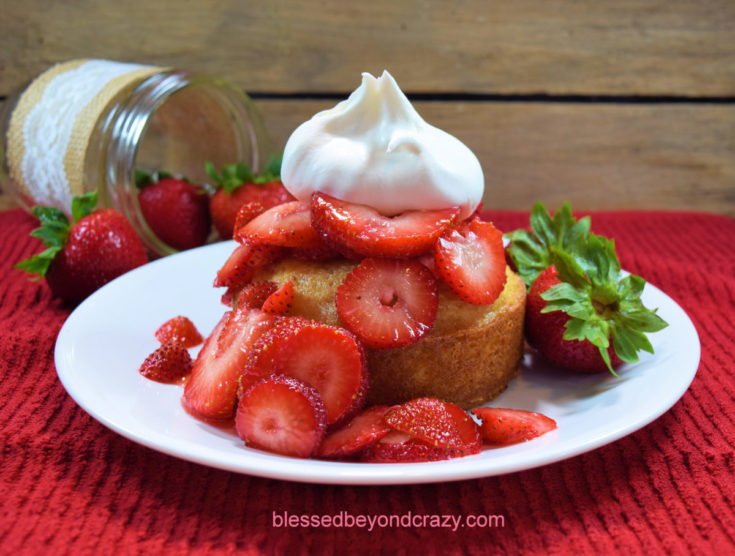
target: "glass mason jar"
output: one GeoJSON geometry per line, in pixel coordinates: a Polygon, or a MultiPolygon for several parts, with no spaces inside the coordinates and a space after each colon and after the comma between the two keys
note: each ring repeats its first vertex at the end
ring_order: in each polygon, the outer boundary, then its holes
{"type": "Polygon", "coordinates": [[[195,184],[203,184],[209,181],[204,169],[206,160],[218,166],[244,161],[257,171],[267,163],[270,146],[262,117],[246,92],[223,80],[182,70],[100,60],[75,60],[53,66],[38,76],[25,88],[4,102],[0,148],[0,177],[3,189],[14,195],[20,206],[28,210],[35,205],[55,206],[69,214],[72,196],[96,189],[99,194],[99,205],[118,209],[126,216],[153,255],[167,255],[177,251],[157,238],[146,223],[137,200],[136,170],[161,171],[185,177],[195,184]]]}

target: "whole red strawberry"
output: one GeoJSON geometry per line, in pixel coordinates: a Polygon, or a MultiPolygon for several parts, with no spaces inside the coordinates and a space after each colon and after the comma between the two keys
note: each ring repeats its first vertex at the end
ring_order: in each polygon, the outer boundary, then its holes
{"type": "MultiPolygon", "coordinates": [[[[541,312],[549,303],[540,296],[557,284],[561,284],[556,267],[550,266],[537,277],[528,293],[525,322],[526,339],[531,346],[535,348],[550,362],[555,366],[567,370],[584,373],[605,372],[608,368],[598,348],[588,340],[564,340],[565,324],[570,320],[570,316],[562,311],[541,312]]],[[[618,367],[622,362],[610,344],[607,350],[612,369],[618,367]]]]}
{"type": "Polygon", "coordinates": [[[95,209],[97,201],[97,192],[91,192],[80,197],[74,196],[71,207],[72,223],[60,209],[48,207],[34,207],[33,211],[42,226],[31,232],[32,236],[42,238],[47,250],[17,264],[18,268],[45,278],[54,295],[71,304],[77,304],[103,285],[124,273],[149,262],[142,242],[126,218],[119,212],[113,209],[95,209]]]}
{"type": "Polygon", "coordinates": [[[213,180],[217,189],[210,201],[210,212],[212,223],[222,239],[231,239],[239,210],[244,204],[258,202],[264,210],[294,199],[283,186],[279,178],[280,168],[280,158],[272,158],[263,174],[256,175],[247,165],[242,163],[224,166],[221,175],[217,173],[213,164],[208,162],[205,166],[206,172],[213,180]]]}
{"type": "Polygon", "coordinates": [[[177,250],[184,250],[200,246],[206,242],[211,226],[209,207],[209,197],[203,189],[184,180],[171,177],[164,177],[156,181],[139,172],[137,182],[141,189],[138,195],[138,202],[146,222],[156,236],[165,244],[177,250]]]}
{"type": "Polygon", "coordinates": [[[510,244],[508,252],[519,273],[530,287],[527,301],[525,329],[527,342],[558,368],[585,373],[611,370],[623,362],[633,363],[639,360],[638,351],[654,352],[646,333],[659,331],[668,324],[655,313],[643,305],[641,298],[645,282],[640,276],[623,274],[615,249],[614,241],[592,233],[588,217],[577,221],[566,203],[552,218],[539,202],[531,212],[531,231],[518,230],[509,234],[510,244]]]}

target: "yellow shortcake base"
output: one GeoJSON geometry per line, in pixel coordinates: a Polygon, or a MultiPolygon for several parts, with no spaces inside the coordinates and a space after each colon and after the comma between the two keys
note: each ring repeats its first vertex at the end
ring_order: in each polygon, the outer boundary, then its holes
{"type": "MultiPolygon", "coordinates": [[[[368,404],[394,404],[422,396],[431,396],[455,403],[466,409],[482,405],[499,395],[517,374],[523,347],[523,326],[526,297],[526,286],[517,274],[506,268],[507,282],[499,298],[491,305],[473,305],[460,300],[443,283],[439,282],[439,304],[435,324],[430,333],[414,344],[398,348],[382,350],[368,349],[369,381],[368,404]]],[[[281,284],[289,280],[293,282],[295,295],[291,314],[342,327],[335,305],[335,294],[344,277],[358,264],[352,261],[311,262],[285,258],[258,273],[252,281],[269,280],[281,284]]]]}

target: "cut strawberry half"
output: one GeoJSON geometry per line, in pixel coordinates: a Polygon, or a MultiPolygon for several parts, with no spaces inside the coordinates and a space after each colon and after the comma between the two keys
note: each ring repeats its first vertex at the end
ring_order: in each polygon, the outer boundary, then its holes
{"type": "Polygon", "coordinates": [[[287,281],[265,299],[261,307],[263,311],[274,314],[280,314],[284,315],[290,312],[294,298],[294,287],[292,281],[287,281]]]}
{"type": "Polygon", "coordinates": [[[242,245],[238,245],[218,272],[214,281],[214,287],[238,288],[251,280],[256,271],[270,264],[279,258],[282,249],[274,246],[260,244],[255,242],[245,241],[242,245]]]}
{"type": "Polygon", "coordinates": [[[161,343],[172,342],[179,342],[186,348],[190,348],[198,345],[203,342],[203,337],[190,319],[184,316],[177,316],[167,321],[156,330],[155,335],[156,339],[161,343]]]}
{"type": "Polygon", "coordinates": [[[506,280],[506,265],[501,233],[491,223],[474,219],[456,228],[450,228],[438,239],[434,247],[435,271],[460,299],[470,303],[484,305],[493,303],[503,290],[506,280]]]}
{"type": "Polygon", "coordinates": [[[473,408],[472,413],[479,417],[482,422],[480,429],[480,433],[484,442],[503,445],[512,444],[533,439],[557,428],[556,421],[542,414],[523,410],[489,407],[473,408]]]}
{"type": "Polygon", "coordinates": [[[340,200],[323,193],[316,193],[312,196],[311,209],[311,217],[312,223],[319,233],[331,243],[367,257],[414,257],[431,250],[435,241],[449,225],[456,220],[460,212],[459,206],[440,210],[410,211],[391,217],[382,215],[370,207],[340,200]]]}
{"type": "Polygon", "coordinates": [[[326,431],[326,413],[324,405],[316,389],[291,377],[280,375],[274,375],[255,384],[247,391],[239,402],[235,418],[236,429],[240,437],[249,446],[282,455],[305,458],[311,456],[321,443],[326,431]]]}
{"type": "Polygon", "coordinates": [[[147,357],[139,369],[140,374],[147,378],[159,382],[168,383],[175,382],[187,375],[192,370],[192,360],[190,355],[184,346],[180,342],[172,341],[167,341],[160,346],[152,353],[147,357]]]}
{"type": "Polygon", "coordinates": [[[416,342],[430,331],[435,319],[438,306],[437,283],[430,270],[416,260],[383,259],[367,258],[351,271],[337,289],[335,301],[338,315],[347,328],[363,340],[368,347],[377,349],[398,347],[416,342]]]}
{"type": "Polygon", "coordinates": [[[364,449],[378,441],[392,430],[384,421],[384,416],[392,407],[379,405],[365,409],[354,417],[345,425],[338,429],[331,432],[326,436],[317,452],[318,457],[329,458],[340,458],[352,455],[364,449]]]}
{"type": "Polygon", "coordinates": [[[237,309],[225,313],[202,347],[193,365],[191,376],[186,384],[182,400],[185,407],[196,416],[217,420],[230,419],[233,415],[235,406],[238,379],[247,360],[249,351],[258,338],[273,325],[275,317],[259,310],[237,309]]]}
{"type": "Polygon", "coordinates": [[[293,201],[274,206],[256,217],[238,230],[236,240],[241,241],[247,241],[285,247],[308,249],[321,247],[321,242],[316,231],[312,226],[309,205],[293,201]]]}

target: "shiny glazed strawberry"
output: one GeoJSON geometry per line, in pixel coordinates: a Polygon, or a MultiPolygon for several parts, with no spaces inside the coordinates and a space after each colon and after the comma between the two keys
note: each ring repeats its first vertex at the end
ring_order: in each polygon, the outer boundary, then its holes
{"type": "Polygon", "coordinates": [[[234,413],[237,394],[237,383],[252,346],[262,334],[272,326],[275,317],[259,310],[237,309],[225,313],[202,347],[193,365],[191,376],[186,383],[182,400],[185,407],[196,416],[216,420],[224,420],[231,419],[234,413]]]}
{"type": "Polygon", "coordinates": [[[314,454],[323,439],[326,429],[326,410],[319,394],[316,389],[294,378],[282,375],[273,375],[254,384],[240,400],[235,417],[235,423],[238,434],[248,446],[287,456],[306,458],[314,454]]]}
{"type": "Polygon", "coordinates": [[[337,289],[336,304],[338,315],[347,328],[363,340],[368,347],[379,349],[399,347],[413,343],[425,336],[433,327],[438,307],[438,298],[436,281],[430,270],[415,259],[389,259],[367,258],[351,271],[337,289]]]}
{"type": "Polygon", "coordinates": [[[367,257],[414,257],[429,251],[437,238],[447,227],[457,219],[460,209],[456,207],[438,210],[410,211],[391,217],[382,215],[370,207],[340,200],[323,193],[315,193],[312,198],[311,207],[311,219],[313,225],[330,244],[367,257]]]}
{"type": "Polygon", "coordinates": [[[368,408],[356,415],[343,426],[327,434],[317,452],[317,457],[330,458],[340,458],[352,455],[374,444],[390,432],[391,428],[386,424],[384,417],[392,407],[388,406],[377,405],[368,408]]]}
{"type": "Polygon", "coordinates": [[[480,433],[484,442],[492,444],[506,445],[530,440],[557,428],[556,422],[543,414],[523,410],[489,407],[472,409],[472,413],[481,419],[480,433]]]}
{"type": "Polygon", "coordinates": [[[506,265],[501,233],[491,223],[473,219],[455,228],[450,228],[440,236],[434,246],[434,270],[459,298],[469,303],[485,305],[493,303],[503,290],[506,280],[506,265]]]}

